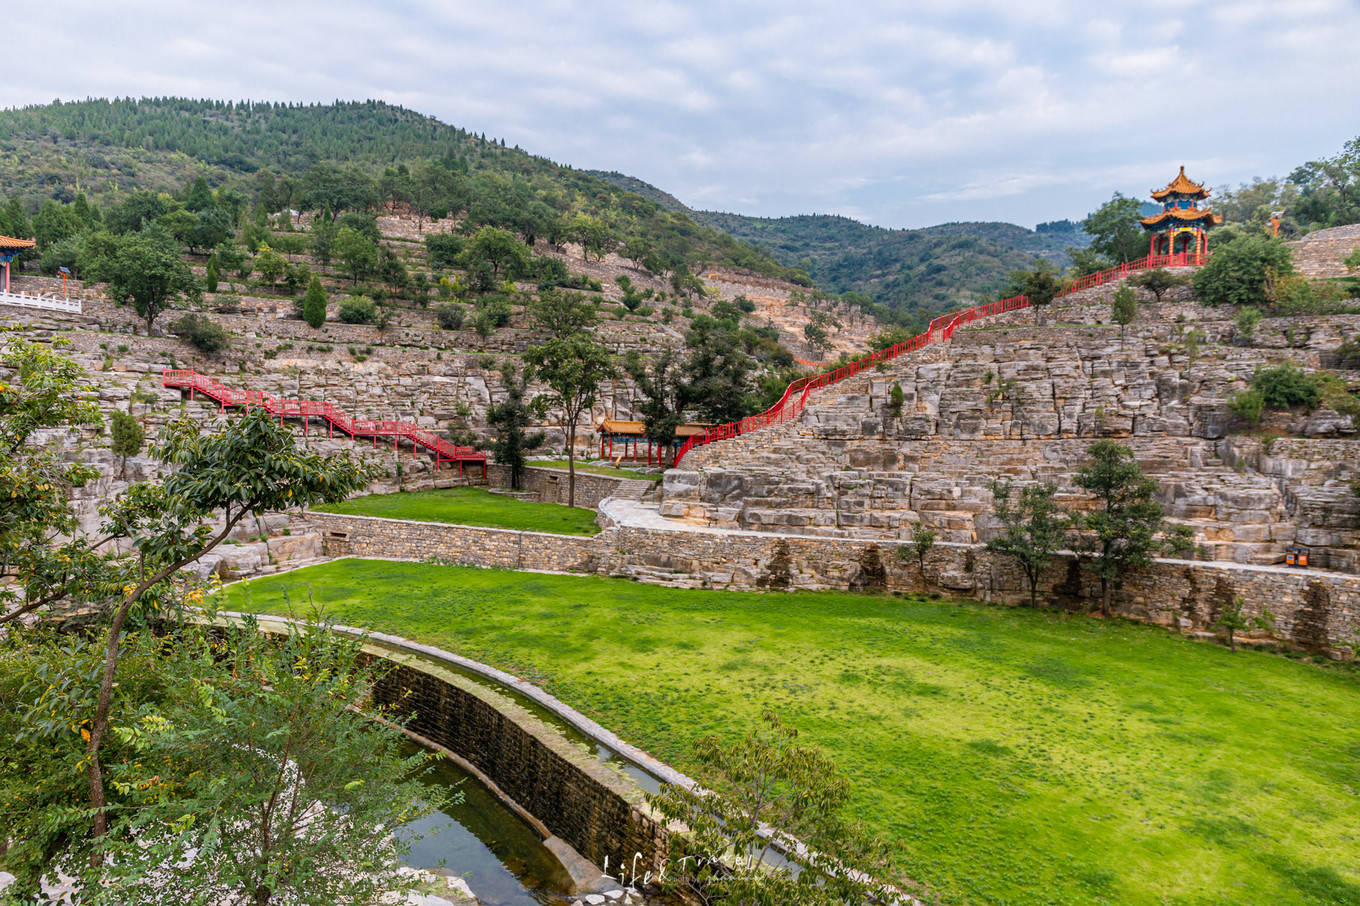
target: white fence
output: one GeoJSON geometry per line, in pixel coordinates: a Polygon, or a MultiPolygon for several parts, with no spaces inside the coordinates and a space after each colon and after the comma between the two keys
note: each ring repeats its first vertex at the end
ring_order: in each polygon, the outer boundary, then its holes
{"type": "Polygon", "coordinates": [[[82,313],[82,302],[78,299],[68,299],[52,295],[0,292],[0,305],[7,305],[20,307],[53,311],[75,313],[82,313]]]}

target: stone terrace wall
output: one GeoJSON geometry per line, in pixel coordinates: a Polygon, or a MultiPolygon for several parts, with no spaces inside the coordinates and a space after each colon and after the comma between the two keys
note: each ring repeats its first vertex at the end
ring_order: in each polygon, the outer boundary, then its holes
{"type": "Polygon", "coordinates": [[[371,517],[311,512],[307,518],[321,532],[327,555],[425,560],[436,559],[479,566],[522,570],[531,569],[588,573],[597,571],[600,548],[595,538],[557,535],[535,532],[386,519],[371,517]]]}
{"type": "MultiPolygon", "coordinates": [[[[328,554],[421,560],[434,556],[464,564],[485,567],[549,569],[586,574],[621,575],[652,583],[689,587],[939,592],[1005,604],[1028,602],[1028,591],[1024,574],[1009,561],[989,554],[982,545],[939,543],[929,555],[922,575],[907,545],[891,542],[743,532],[706,532],[616,525],[604,514],[605,531],[593,539],[318,513],[311,517],[323,534],[328,554]]],[[[1163,559],[1134,575],[1115,596],[1116,609],[1130,617],[1206,631],[1236,594],[1244,596],[1248,615],[1269,609],[1276,619],[1275,637],[1312,649],[1349,649],[1360,626],[1360,576],[1275,567],[1163,559]]],[[[1084,607],[1099,598],[1098,583],[1071,558],[1059,558],[1040,582],[1040,600],[1058,607],[1084,607]]]]}
{"type": "MultiPolygon", "coordinates": [[[[565,470],[530,467],[526,469],[523,478],[523,491],[537,494],[541,502],[568,504],[568,474],[565,470]]],[[[582,507],[597,508],[601,500],[611,496],[625,479],[594,474],[577,470],[576,475],[576,505],[582,507]]],[[[492,463],[488,468],[489,482],[494,487],[509,488],[509,467],[492,463]]]]}
{"type": "Polygon", "coordinates": [[[407,729],[460,755],[493,780],[498,787],[596,866],[627,864],[639,853],[644,870],[658,871],[668,852],[666,832],[646,811],[639,788],[581,750],[512,701],[473,684],[401,664],[381,680],[376,693],[378,701],[415,714],[407,729]]]}

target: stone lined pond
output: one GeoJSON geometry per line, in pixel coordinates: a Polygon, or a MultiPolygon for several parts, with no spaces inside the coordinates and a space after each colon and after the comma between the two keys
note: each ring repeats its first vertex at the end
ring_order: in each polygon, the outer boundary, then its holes
{"type": "Polygon", "coordinates": [[[441,759],[429,777],[429,783],[462,791],[463,801],[405,826],[403,833],[422,837],[413,844],[405,862],[412,867],[459,875],[486,906],[557,906],[571,902],[567,894],[571,882],[554,855],[543,844],[539,834],[476,779],[451,762],[441,759]]]}

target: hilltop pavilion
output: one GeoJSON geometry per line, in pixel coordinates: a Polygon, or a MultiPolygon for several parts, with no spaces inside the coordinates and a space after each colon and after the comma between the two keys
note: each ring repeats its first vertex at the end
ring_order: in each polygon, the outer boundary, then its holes
{"type": "Polygon", "coordinates": [[[1140,223],[1150,236],[1149,255],[1184,255],[1198,258],[1208,253],[1208,229],[1223,222],[1221,215],[1199,208],[1198,203],[1211,194],[1202,184],[1193,182],[1186,176],[1182,164],[1179,174],[1165,188],[1151,192],[1152,197],[1163,205],[1163,210],[1152,216],[1140,219],[1140,223]]]}
{"type": "Polygon", "coordinates": [[[36,246],[35,240],[21,239],[5,236],[0,236],[0,260],[3,264],[3,275],[0,279],[0,292],[10,293],[10,264],[13,259],[22,252],[36,246]]]}

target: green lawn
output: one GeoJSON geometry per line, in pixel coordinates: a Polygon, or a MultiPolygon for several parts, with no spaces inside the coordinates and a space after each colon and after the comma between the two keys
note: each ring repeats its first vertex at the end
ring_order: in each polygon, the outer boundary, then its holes
{"type": "Polygon", "coordinates": [[[346,514],[525,530],[574,535],[593,535],[599,531],[593,510],[586,508],[570,508],[564,505],[527,501],[473,487],[459,487],[440,490],[362,496],[337,504],[314,507],[317,511],[346,514]]]}
{"type": "Polygon", "coordinates": [[[620,580],[367,561],[340,561],[228,588],[229,605],[276,614],[309,596],[333,618],[428,642],[507,669],[530,679],[638,745],[684,769],[692,738],[711,731],[733,737],[770,707],[828,752],[853,779],[863,818],[905,845],[907,869],[952,904],[1360,904],[1360,671],[1185,640],[1156,627],[1025,609],[834,593],[767,594],[669,589],[620,580]]]}
{"type": "MultiPolygon", "coordinates": [[[[577,471],[613,477],[654,481],[659,481],[662,477],[660,473],[650,474],[628,469],[577,463],[575,467],[577,471]]],[[[569,467],[566,459],[555,460],[529,461],[528,466],[565,470],[569,467]]]]}

